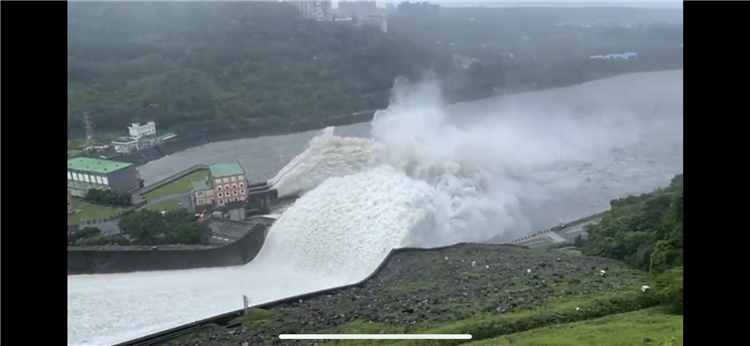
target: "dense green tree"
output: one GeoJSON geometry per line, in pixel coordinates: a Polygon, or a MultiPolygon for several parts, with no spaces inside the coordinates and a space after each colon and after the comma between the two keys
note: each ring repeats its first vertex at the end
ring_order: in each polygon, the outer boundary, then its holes
{"type": "Polygon", "coordinates": [[[131,245],[150,245],[173,244],[207,244],[212,231],[206,226],[197,222],[195,215],[183,209],[178,210],[170,211],[163,213],[158,211],[146,210],[140,210],[129,214],[122,218],[118,223],[120,230],[129,237],[131,245]]]}
{"type": "Polygon", "coordinates": [[[656,280],[657,288],[657,295],[661,302],[674,313],[681,314],[683,313],[683,302],[684,298],[683,287],[683,267],[681,266],[666,271],[657,276],[656,280]]]}
{"type": "Polygon", "coordinates": [[[636,197],[632,196],[611,201],[611,210],[606,212],[598,225],[589,228],[589,237],[583,245],[582,254],[612,258],[626,262],[635,267],[656,274],[656,293],[662,304],[675,313],[682,313],[683,303],[683,174],[673,177],[669,187],[636,197]]]}
{"type": "Polygon", "coordinates": [[[69,133],[81,133],[83,114],[88,111],[100,131],[122,131],[132,120],[154,120],[162,127],[209,130],[240,128],[303,118],[326,117],[385,106],[393,79],[398,75],[415,76],[436,63],[434,55],[418,48],[405,39],[383,33],[371,27],[357,27],[330,22],[317,22],[301,18],[292,5],[271,2],[191,3],[158,2],[154,3],[71,3],[69,12],[68,109],[69,133]]]}
{"type": "Polygon", "coordinates": [[[168,224],[163,215],[158,211],[146,210],[139,210],[131,213],[122,218],[118,223],[119,229],[130,237],[134,243],[145,245],[156,245],[160,243],[160,238],[169,231],[168,224]]]}
{"type": "Polygon", "coordinates": [[[606,213],[599,224],[589,229],[589,238],[583,246],[583,254],[607,257],[624,261],[635,267],[654,272],[659,272],[683,265],[683,176],[681,174],[673,178],[669,188],[656,190],[652,193],[629,197],[611,201],[611,210],[606,213]]]}
{"type": "Polygon", "coordinates": [[[506,93],[570,85],[624,73],[682,68],[682,25],[645,26],[641,28],[596,30],[577,26],[559,26],[555,23],[606,18],[641,20],[650,14],[620,9],[591,10],[509,9],[443,9],[430,15],[390,17],[388,34],[371,27],[338,22],[319,22],[302,18],[291,4],[273,2],[75,2],[68,5],[68,138],[83,136],[83,115],[88,113],[99,133],[122,133],[130,121],[156,121],[159,128],[171,128],[178,131],[218,131],[272,125],[285,125],[302,120],[312,120],[386,107],[394,78],[403,76],[414,79],[433,72],[442,81],[447,102],[467,101],[506,93]],[[589,55],[636,51],[640,58],[629,62],[592,60],[589,55]],[[456,62],[456,58],[472,61],[469,67],[456,62]]]}
{"type": "Polygon", "coordinates": [[[102,231],[96,227],[85,227],[77,231],[68,234],[68,245],[74,244],[80,240],[84,240],[94,238],[101,235],[102,231]]]}
{"type": "Polygon", "coordinates": [[[89,189],[84,197],[84,200],[96,204],[112,206],[129,206],[132,202],[132,198],[130,193],[110,190],[89,189]]]}

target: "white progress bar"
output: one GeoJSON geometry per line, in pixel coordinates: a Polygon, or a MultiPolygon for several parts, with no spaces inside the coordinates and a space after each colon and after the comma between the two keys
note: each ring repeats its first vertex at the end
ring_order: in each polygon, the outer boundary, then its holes
{"type": "Polygon", "coordinates": [[[283,340],[468,340],[473,337],[469,334],[282,334],[278,337],[283,340]]]}

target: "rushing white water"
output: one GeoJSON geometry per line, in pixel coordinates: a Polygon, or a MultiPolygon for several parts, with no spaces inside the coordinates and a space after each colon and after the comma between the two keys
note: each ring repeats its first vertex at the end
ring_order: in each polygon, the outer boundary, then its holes
{"type": "Polygon", "coordinates": [[[371,273],[392,248],[404,246],[430,247],[465,241],[482,241],[492,237],[509,238],[520,236],[545,222],[576,218],[605,208],[608,200],[629,193],[639,193],[667,183],[673,174],[682,172],[682,71],[619,77],[575,87],[511,97],[485,107],[496,111],[462,112],[464,104],[445,112],[435,85],[396,84],[391,107],[377,114],[370,128],[372,139],[338,137],[332,129],[326,129],[269,181],[283,194],[304,194],[275,222],[257,259],[242,267],[140,273],[68,276],[69,343],[97,345],[122,341],[242,307],[241,293],[249,296],[254,304],[359,281],[371,273]],[[589,108],[575,109],[568,104],[586,99],[589,108]]]}
{"type": "Polygon", "coordinates": [[[336,279],[330,284],[341,285],[362,280],[374,271],[392,249],[396,248],[412,229],[426,228],[426,220],[431,211],[427,206],[433,198],[433,191],[429,185],[409,178],[402,173],[388,166],[379,166],[352,175],[331,178],[302,197],[276,221],[257,259],[253,261],[254,265],[276,265],[288,270],[315,273],[336,279]],[[388,193],[399,190],[398,194],[388,193]]]}
{"type": "Polygon", "coordinates": [[[334,127],[328,127],[320,135],[312,139],[307,149],[301,154],[296,157],[273,178],[269,180],[269,184],[275,187],[280,197],[302,194],[316,187],[328,177],[343,176],[362,171],[373,166],[376,153],[381,147],[378,142],[364,138],[344,137],[334,136],[334,127]]]}

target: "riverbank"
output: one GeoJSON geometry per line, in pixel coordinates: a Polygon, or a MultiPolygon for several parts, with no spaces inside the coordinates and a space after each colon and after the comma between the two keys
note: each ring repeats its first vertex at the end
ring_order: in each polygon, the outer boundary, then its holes
{"type": "Polygon", "coordinates": [[[371,121],[376,110],[366,110],[347,115],[301,122],[293,122],[286,125],[278,125],[260,126],[251,128],[214,132],[198,132],[186,133],[148,148],[143,149],[129,154],[123,154],[112,157],[112,160],[132,163],[137,166],[142,166],[149,162],[192,148],[212,143],[241,139],[248,139],[269,136],[277,136],[316,130],[331,126],[344,126],[371,121]]]}
{"type": "MultiPolygon", "coordinates": [[[[161,143],[155,146],[131,154],[121,155],[112,158],[113,160],[133,163],[137,166],[141,166],[151,162],[188,149],[212,143],[242,139],[249,139],[261,137],[287,135],[317,130],[331,126],[337,127],[369,122],[371,121],[376,110],[366,110],[349,114],[320,119],[294,122],[284,125],[267,125],[235,130],[208,132],[195,131],[182,133],[175,138],[161,143]]],[[[558,89],[615,77],[623,74],[612,74],[610,75],[602,75],[595,79],[585,80],[580,83],[555,86],[546,88],[530,87],[499,92],[487,97],[480,98],[474,97],[454,101],[447,104],[449,106],[455,106],[468,103],[528,93],[558,89]]],[[[675,70],[673,69],[662,69],[664,70],[644,71],[628,74],[633,74],[675,70]]]]}

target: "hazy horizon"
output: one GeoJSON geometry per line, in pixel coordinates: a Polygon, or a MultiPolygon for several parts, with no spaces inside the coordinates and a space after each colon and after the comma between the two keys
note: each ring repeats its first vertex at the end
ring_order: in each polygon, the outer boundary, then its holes
{"type": "MultiPolygon", "coordinates": [[[[683,10],[683,1],[633,1],[629,2],[619,1],[536,1],[523,2],[513,1],[501,1],[495,0],[493,1],[427,1],[430,3],[438,4],[444,7],[474,7],[478,6],[497,7],[622,7],[633,8],[656,9],[664,9],[683,10]]],[[[379,7],[385,7],[385,3],[393,3],[397,4],[403,2],[402,0],[385,0],[383,1],[376,1],[379,7]]],[[[338,1],[333,1],[334,7],[337,7],[338,1]]],[[[419,1],[409,1],[412,2],[421,2],[419,1]]]]}

